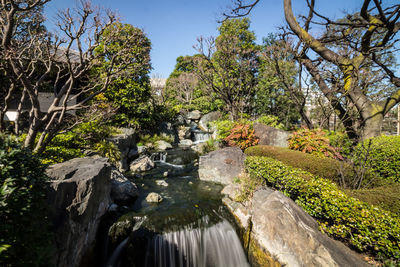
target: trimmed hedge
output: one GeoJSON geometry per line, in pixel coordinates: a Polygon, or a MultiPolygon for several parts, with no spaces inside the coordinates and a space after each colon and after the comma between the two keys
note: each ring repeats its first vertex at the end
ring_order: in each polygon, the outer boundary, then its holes
{"type": "Polygon", "coordinates": [[[337,182],[339,178],[339,174],[338,170],[342,168],[346,177],[353,177],[353,171],[351,167],[341,162],[334,159],[328,158],[322,158],[315,155],[304,153],[300,151],[291,150],[286,148],[269,146],[263,145],[251,147],[245,150],[246,155],[251,156],[261,156],[270,157],[278,160],[286,164],[309,172],[312,174],[329,179],[333,181],[337,182]]]}
{"type": "Polygon", "coordinates": [[[272,158],[249,156],[245,162],[247,171],[251,176],[264,178],[268,186],[275,188],[291,198],[308,213],[318,221],[321,230],[331,236],[337,239],[345,242],[359,251],[371,254],[379,258],[394,260],[400,262],[400,218],[394,214],[380,209],[348,196],[336,187],[337,186],[329,180],[313,176],[312,174],[299,169],[288,166],[272,158]]]}
{"type": "Polygon", "coordinates": [[[400,183],[400,136],[380,136],[374,138],[365,140],[363,143],[357,146],[357,150],[361,150],[364,155],[369,143],[371,140],[371,145],[370,150],[368,156],[368,164],[373,172],[381,177],[381,178],[391,180],[400,183]],[[364,148],[363,150],[362,145],[364,148]]]}

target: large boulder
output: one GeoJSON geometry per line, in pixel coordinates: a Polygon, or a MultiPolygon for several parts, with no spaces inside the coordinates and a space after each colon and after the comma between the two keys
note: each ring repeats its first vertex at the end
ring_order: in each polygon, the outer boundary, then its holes
{"type": "Polygon", "coordinates": [[[155,167],[155,163],[147,156],[145,155],[143,155],[141,156],[130,164],[130,171],[134,172],[141,172],[150,170],[154,168],[155,167]]]}
{"type": "Polygon", "coordinates": [[[267,145],[281,147],[288,147],[288,145],[287,140],[290,134],[289,132],[279,129],[274,128],[261,123],[254,123],[253,126],[255,135],[259,138],[259,145],[267,145]]]}
{"type": "Polygon", "coordinates": [[[218,111],[214,111],[216,112],[211,112],[202,116],[199,122],[199,126],[201,130],[205,131],[209,131],[210,130],[209,123],[213,121],[215,121],[221,118],[222,116],[220,112],[218,111]]]}
{"type": "Polygon", "coordinates": [[[118,169],[123,172],[128,170],[128,162],[129,154],[130,150],[136,146],[135,141],[135,133],[134,129],[128,128],[122,128],[120,129],[121,133],[108,138],[108,140],[116,145],[118,149],[121,153],[120,161],[117,164],[118,169]]]}
{"type": "Polygon", "coordinates": [[[111,173],[111,197],[114,203],[118,204],[119,205],[124,205],[132,203],[132,202],[138,198],[139,194],[138,188],[137,187],[134,183],[129,180],[120,172],[116,169],[113,169],[111,173]]]}
{"type": "Polygon", "coordinates": [[[199,120],[201,117],[201,112],[197,110],[195,110],[190,112],[189,111],[186,115],[186,118],[189,120],[199,120]]]}
{"type": "Polygon", "coordinates": [[[229,184],[233,182],[233,178],[237,177],[243,172],[244,168],[244,163],[245,155],[240,148],[236,147],[228,147],[218,150],[214,151],[204,156],[200,156],[199,169],[199,179],[207,181],[211,181],[223,184],[229,184]]]}
{"type": "MultiPolygon", "coordinates": [[[[246,207],[238,203],[224,199],[224,203],[229,207],[242,226],[250,231],[248,240],[249,244],[244,244],[248,247],[253,247],[256,243],[258,252],[263,251],[269,254],[269,258],[277,261],[284,266],[368,266],[358,255],[341,243],[330,238],[318,230],[318,223],[290,199],[279,192],[271,189],[263,189],[255,192],[251,201],[246,207]]],[[[249,251],[249,256],[251,261],[255,261],[254,251],[249,251]]],[[[253,263],[254,266],[261,264],[253,263]]]]}
{"type": "Polygon", "coordinates": [[[111,169],[111,165],[107,162],[107,158],[77,158],[66,162],[50,166],[47,170],[47,175],[51,178],[50,185],[52,190],[49,193],[48,199],[50,204],[53,209],[53,223],[56,236],[55,240],[56,244],[56,266],[63,267],[80,266],[89,260],[93,251],[96,236],[101,218],[106,212],[112,202],[110,197],[111,185],[110,181],[111,169]]]}

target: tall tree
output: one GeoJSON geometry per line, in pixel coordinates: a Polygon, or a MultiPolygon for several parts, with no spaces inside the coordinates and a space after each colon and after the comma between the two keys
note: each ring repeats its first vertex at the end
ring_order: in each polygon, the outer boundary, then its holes
{"type": "Polygon", "coordinates": [[[225,104],[225,108],[230,114],[233,119],[237,119],[242,113],[251,111],[251,100],[255,93],[257,81],[258,63],[258,47],[255,42],[255,36],[254,32],[250,31],[250,22],[248,18],[242,19],[233,19],[225,20],[219,28],[220,35],[216,38],[199,38],[199,42],[196,47],[202,56],[198,58],[196,65],[199,78],[207,87],[209,91],[215,93],[225,104]]]}
{"type": "Polygon", "coordinates": [[[150,101],[151,93],[149,73],[151,69],[150,58],[151,43],[143,31],[129,24],[124,24],[116,22],[106,29],[101,36],[101,41],[98,47],[94,50],[102,55],[102,65],[98,70],[98,74],[103,75],[109,67],[110,64],[114,64],[116,68],[123,69],[119,75],[112,81],[104,92],[105,96],[117,110],[117,114],[112,119],[122,126],[139,127],[143,121],[150,117],[149,113],[151,109],[150,101]],[[109,61],[117,53],[119,55],[114,58],[114,62],[109,61]],[[118,53],[119,51],[126,51],[123,53],[118,53]]]}
{"type": "MultiPolygon", "coordinates": [[[[346,19],[336,21],[322,15],[314,9],[315,0],[306,0],[309,11],[307,16],[302,16],[305,24],[301,27],[292,10],[291,0],[283,0],[285,17],[290,29],[302,44],[301,62],[311,74],[322,92],[327,98],[335,111],[345,126],[348,133],[353,139],[373,137],[380,134],[383,118],[400,100],[400,80],[391,66],[385,59],[394,55],[398,50],[396,37],[400,28],[400,4],[385,5],[380,1],[364,0],[357,14],[347,14],[346,19]],[[370,69],[372,62],[374,68],[379,67],[381,71],[385,73],[385,78],[395,86],[396,90],[387,92],[385,86],[379,95],[386,96],[379,99],[370,96],[371,88],[365,89],[365,79],[362,79],[362,74],[366,69],[370,69]],[[330,64],[335,67],[340,75],[340,81],[330,81],[324,70],[319,67],[321,62],[330,64]],[[310,33],[310,25],[324,26],[326,30],[325,34],[317,38],[310,33]]],[[[247,4],[239,0],[237,7],[233,10],[234,15],[247,15],[260,0],[253,1],[247,4]]],[[[375,92],[381,88],[373,88],[375,92]]]]}

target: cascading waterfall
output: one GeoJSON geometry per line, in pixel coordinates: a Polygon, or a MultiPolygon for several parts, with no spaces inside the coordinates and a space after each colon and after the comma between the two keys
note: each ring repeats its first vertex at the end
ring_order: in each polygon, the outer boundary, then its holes
{"type": "Polygon", "coordinates": [[[223,219],[222,221],[206,228],[202,227],[194,229],[190,226],[186,227],[181,230],[167,233],[153,237],[151,244],[148,249],[148,253],[152,254],[154,257],[148,257],[145,266],[148,267],[212,267],[220,266],[235,267],[246,267],[250,266],[247,261],[244,251],[235,230],[227,220],[223,219]]]}
{"type": "Polygon", "coordinates": [[[199,130],[194,130],[192,131],[193,135],[193,139],[195,144],[205,142],[211,138],[212,134],[208,132],[206,132],[199,130]]]}
{"type": "Polygon", "coordinates": [[[165,163],[166,161],[167,153],[165,152],[156,152],[151,154],[150,158],[152,161],[161,162],[165,163]]]}

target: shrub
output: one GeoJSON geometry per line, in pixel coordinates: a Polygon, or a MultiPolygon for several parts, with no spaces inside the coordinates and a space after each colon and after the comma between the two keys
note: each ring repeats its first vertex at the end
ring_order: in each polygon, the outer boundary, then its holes
{"type": "Polygon", "coordinates": [[[260,117],[255,121],[278,129],[283,129],[285,128],[283,124],[279,122],[279,121],[278,117],[271,115],[264,115],[260,117]]]}
{"type": "Polygon", "coordinates": [[[249,174],[255,177],[263,177],[268,185],[282,192],[292,199],[308,213],[318,221],[321,230],[331,236],[348,244],[359,251],[368,253],[377,257],[399,261],[400,259],[400,218],[394,214],[369,205],[359,200],[348,196],[338,189],[336,185],[328,180],[316,177],[309,173],[299,169],[291,167],[271,158],[250,156],[246,158],[246,168],[249,174]]]}
{"type": "Polygon", "coordinates": [[[102,140],[94,145],[94,150],[100,154],[101,156],[109,158],[110,162],[114,163],[115,164],[120,160],[121,156],[121,154],[119,150],[115,144],[108,141],[102,140]]]}
{"type": "Polygon", "coordinates": [[[326,133],[320,129],[314,129],[310,130],[305,128],[302,128],[292,133],[288,140],[288,144],[290,149],[299,151],[319,156],[320,157],[329,157],[335,159],[343,159],[338,150],[329,144],[329,140],[326,136],[326,133]]]}
{"type": "Polygon", "coordinates": [[[326,133],[329,140],[329,144],[333,147],[343,156],[349,156],[351,152],[353,144],[351,140],[348,137],[346,133],[340,132],[332,132],[334,131],[326,133]]]}
{"type": "Polygon", "coordinates": [[[244,150],[249,147],[254,146],[258,144],[259,140],[254,134],[254,130],[251,125],[247,124],[241,125],[242,124],[238,124],[230,131],[231,133],[223,140],[230,146],[237,146],[244,150]]]}
{"type": "Polygon", "coordinates": [[[356,150],[363,154],[362,148],[367,146],[370,141],[371,143],[367,163],[373,173],[384,179],[393,180],[391,181],[400,182],[400,136],[381,136],[366,140],[358,145],[357,144],[356,150]]]}
{"type": "Polygon", "coordinates": [[[212,122],[211,121],[211,125],[217,129],[217,140],[223,140],[231,133],[231,129],[234,128],[237,123],[238,122],[236,122],[229,120],[221,120],[212,122]]]}
{"type": "Polygon", "coordinates": [[[354,174],[352,168],[348,165],[337,160],[330,158],[321,158],[317,156],[296,151],[285,148],[262,145],[263,146],[257,146],[246,149],[245,153],[250,156],[264,156],[273,158],[291,166],[302,169],[320,177],[326,178],[335,182],[339,181],[341,177],[338,171],[342,168],[343,174],[347,177],[352,177],[354,174]]]}
{"type": "Polygon", "coordinates": [[[0,266],[46,266],[50,252],[51,242],[51,236],[48,227],[48,212],[45,202],[45,196],[47,185],[47,178],[44,173],[45,167],[40,162],[29,150],[25,149],[12,137],[0,133],[0,266]]]}
{"type": "Polygon", "coordinates": [[[152,136],[148,134],[140,137],[140,139],[139,143],[144,144],[150,143],[154,144],[158,141],[164,141],[170,143],[174,142],[173,137],[163,134],[159,135],[155,134],[152,136]]]}

